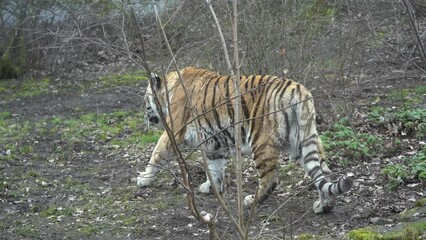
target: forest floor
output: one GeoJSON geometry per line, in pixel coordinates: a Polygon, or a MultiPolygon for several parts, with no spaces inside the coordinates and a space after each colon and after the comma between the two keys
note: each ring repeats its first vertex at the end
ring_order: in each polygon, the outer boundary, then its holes
{"type": "MultiPolygon", "coordinates": [[[[2,139],[0,145],[0,239],[209,239],[208,229],[193,218],[188,209],[184,189],[177,184],[173,175],[178,173],[176,164],[170,164],[167,171],[163,171],[156,182],[150,188],[138,188],[135,183],[136,172],[144,170],[159,133],[148,129],[143,121],[142,104],[147,81],[134,76],[127,78],[123,74],[119,79],[133,79],[110,85],[106,83],[114,80],[102,78],[84,83],[65,85],[59,79],[28,82],[3,81],[2,85],[4,89],[0,103],[2,139]]],[[[281,170],[281,184],[268,201],[253,212],[249,230],[251,238],[274,239],[310,234],[335,239],[342,238],[348,231],[375,223],[392,225],[398,222],[398,214],[413,207],[419,200],[425,197],[424,183],[414,176],[405,176],[394,186],[382,171],[391,163],[416,155],[425,144],[425,139],[418,137],[391,120],[384,124],[370,120],[378,114],[386,118],[386,112],[374,112],[378,109],[402,109],[407,99],[413,101],[408,109],[424,109],[426,104],[424,76],[414,75],[399,81],[382,80],[383,85],[367,86],[356,90],[353,99],[361,99],[350,107],[355,113],[349,121],[356,134],[363,132],[381,138],[380,147],[360,157],[340,154],[348,158],[330,158],[340,162],[331,163],[332,170],[340,176],[350,173],[354,177],[355,184],[351,191],[337,198],[334,210],[328,214],[314,214],[311,208],[317,197],[316,191],[308,187],[310,181],[298,167],[288,161],[281,170]]],[[[212,213],[218,212],[217,226],[222,239],[237,239],[236,233],[229,219],[218,206],[213,196],[200,194],[195,198],[201,210],[212,213]]],[[[223,195],[236,217],[236,186],[233,175],[233,168],[230,164],[228,171],[228,187],[223,195]]],[[[246,194],[256,189],[256,178],[248,159],[244,173],[244,187],[246,194]]],[[[191,163],[191,173],[196,184],[201,184],[205,176],[196,157],[191,163]]],[[[336,131],[324,124],[319,127],[324,133],[336,131]]],[[[247,209],[246,218],[251,213],[247,209]]]]}

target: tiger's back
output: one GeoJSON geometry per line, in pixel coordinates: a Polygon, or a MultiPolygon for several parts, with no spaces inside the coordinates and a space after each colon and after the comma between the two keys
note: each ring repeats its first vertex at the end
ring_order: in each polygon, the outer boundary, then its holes
{"type": "MultiPolygon", "coordinates": [[[[315,123],[315,111],[311,93],[303,86],[295,81],[267,75],[263,76],[242,76],[240,85],[241,99],[241,131],[243,143],[251,152],[257,172],[259,184],[256,200],[253,193],[245,198],[245,203],[249,205],[256,201],[261,202],[267,199],[269,195],[276,186],[276,175],[277,161],[281,153],[291,154],[313,179],[320,193],[320,199],[314,203],[314,212],[326,212],[331,211],[333,196],[349,190],[353,184],[350,179],[342,178],[337,183],[332,183],[329,176],[331,172],[323,160],[318,136],[315,123]]],[[[194,146],[203,143],[202,147],[206,152],[209,169],[212,176],[213,184],[222,190],[222,182],[227,158],[233,153],[235,139],[233,126],[236,122],[234,108],[236,98],[234,84],[230,76],[222,76],[204,69],[186,68],[180,71],[189,99],[185,94],[185,90],[176,73],[170,78],[166,77],[169,91],[168,95],[164,92],[165,88],[158,88],[156,92],[162,92],[163,104],[168,106],[168,124],[172,124],[178,143],[194,146]],[[200,135],[195,131],[194,120],[200,127],[200,135]]],[[[211,192],[212,182],[208,180],[199,187],[200,192],[211,192]]],[[[154,151],[150,163],[153,167],[157,164],[154,151]]],[[[161,149],[160,145],[167,145],[167,139],[163,139],[156,145],[161,149]]],[[[143,175],[137,180],[144,186],[143,175]]],[[[153,173],[145,171],[145,176],[153,173]]],[[[146,105],[153,105],[148,100],[146,105]]]]}

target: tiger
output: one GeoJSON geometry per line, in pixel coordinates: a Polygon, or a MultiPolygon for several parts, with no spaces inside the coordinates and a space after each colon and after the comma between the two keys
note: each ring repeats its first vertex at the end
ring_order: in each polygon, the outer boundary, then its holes
{"type": "MultiPolygon", "coordinates": [[[[286,154],[292,156],[312,179],[319,194],[319,199],[313,203],[314,213],[328,213],[334,208],[334,197],[350,190],[353,184],[351,177],[342,177],[335,181],[331,180],[331,172],[325,160],[325,154],[316,128],[314,102],[309,90],[296,81],[271,75],[253,75],[240,77],[240,120],[235,119],[235,111],[236,97],[233,77],[219,74],[206,69],[189,67],[179,70],[167,73],[164,80],[154,73],[151,77],[151,82],[148,86],[145,95],[145,121],[160,126],[166,124],[171,127],[176,143],[181,146],[202,148],[205,153],[207,169],[212,177],[199,186],[198,191],[202,193],[211,193],[214,186],[221,193],[224,189],[224,178],[227,159],[235,155],[235,142],[234,127],[238,122],[241,128],[242,154],[251,156],[257,173],[258,183],[257,192],[244,197],[244,206],[252,206],[255,202],[261,204],[270,196],[277,185],[277,171],[280,154],[286,154]],[[159,110],[164,114],[166,123],[161,122],[159,110]],[[158,99],[159,109],[154,101],[156,95],[158,99]]],[[[166,130],[159,139],[144,172],[140,172],[136,182],[139,187],[146,187],[154,182],[164,160],[173,158],[171,143],[166,130]]]]}

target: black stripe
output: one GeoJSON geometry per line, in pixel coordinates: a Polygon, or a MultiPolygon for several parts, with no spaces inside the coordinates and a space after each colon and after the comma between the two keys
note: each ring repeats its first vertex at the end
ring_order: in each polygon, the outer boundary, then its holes
{"type": "Polygon", "coordinates": [[[203,111],[206,111],[206,105],[207,95],[209,88],[209,86],[211,82],[213,79],[214,78],[210,78],[205,87],[204,95],[203,104],[203,109],[204,107],[203,111]]]}
{"type": "Polygon", "coordinates": [[[260,176],[260,178],[266,177],[264,176],[271,172],[275,170],[276,170],[277,166],[275,163],[271,168],[267,169],[267,171],[262,172],[260,176]]]}
{"type": "Polygon", "coordinates": [[[282,99],[283,95],[286,93],[287,89],[292,83],[292,81],[288,80],[287,80],[286,84],[285,84],[283,89],[281,91],[279,98],[282,99]]]}
{"type": "MultiPolygon", "coordinates": [[[[279,79],[275,77],[272,81],[271,84],[272,84],[276,83],[274,87],[271,91],[271,95],[274,94],[275,90],[278,88],[282,87],[282,84],[279,84],[282,82],[278,82],[275,80],[279,79]]],[[[275,104],[276,98],[277,95],[279,95],[275,93],[274,97],[273,104],[275,104]]],[[[278,107],[274,105],[274,109],[272,110],[276,111],[277,110],[276,107],[278,107]]]]}
{"type": "Polygon", "coordinates": [[[249,113],[247,104],[243,95],[241,97],[241,105],[244,116],[245,119],[249,119],[249,113]]]}
{"type": "Polygon", "coordinates": [[[244,87],[243,91],[241,91],[241,105],[244,116],[245,119],[249,119],[249,113],[247,103],[245,97],[247,93],[247,86],[249,81],[248,77],[245,77],[244,82],[245,80],[244,87]]]}
{"type": "MultiPolygon", "coordinates": [[[[218,91],[218,87],[220,79],[220,77],[218,77],[214,79],[216,81],[214,85],[213,91],[213,95],[211,100],[211,104],[213,113],[214,119],[219,130],[224,130],[221,132],[229,138],[227,139],[233,139],[228,130],[226,128],[225,131],[223,126],[222,128],[221,121],[218,111],[217,110],[217,109],[215,101],[216,99],[216,92],[218,91]]],[[[224,144],[227,145],[226,142],[226,140],[222,139],[224,144]]]]}
{"type": "Polygon", "coordinates": [[[256,77],[259,77],[257,76],[252,76],[251,81],[250,89],[252,97],[254,97],[254,90],[253,92],[254,88],[254,85],[256,81],[256,77]]]}
{"type": "MultiPolygon", "coordinates": [[[[235,121],[234,116],[235,118],[234,111],[234,110],[231,99],[230,98],[230,83],[233,83],[233,81],[231,81],[231,76],[228,76],[226,80],[225,81],[225,99],[227,103],[227,113],[230,119],[230,125],[233,126],[235,121]]],[[[234,144],[235,142],[235,140],[233,134],[230,134],[228,130],[226,130],[228,136],[232,143],[230,144],[234,144]]],[[[231,129],[233,129],[232,127],[231,129]]]]}
{"type": "MultiPolygon", "coordinates": [[[[253,111],[256,107],[254,88],[254,84],[256,80],[257,79],[255,78],[259,76],[251,76],[251,78],[247,80],[250,81],[251,86],[250,87],[247,91],[250,91],[251,100],[252,102],[251,107],[251,111],[249,117],[250,118],[252,118],[256,115],[252,114],[253,112],[253,111]]],[[[250,138],[253,138],[253,132],[255,128],[254,127],[256,119],[251,119],[249,123],[249,130],[250,138]]]]}
{"type": "Polygon", "coordinates": [[[234,111],[230,97],[230,92],[229,85],[231,76],[230,76],[225,80],[225,84],[224,87],[226,92],[225,93],[225,99],[227,107],[227,111],[231,121],[231,125],[233,125],[234,121],[234,111]]]}
{"type": "Polygon", "coordinates": [[[246,139],[247,135],[246,137],[246,131],[244,127],[243,126],[242,124],[241,126],[241,136],[242,138],[241,139],[243,143],[243,144],[247,143],[246,139]]]}
{"type": "Polygon", "coordinates": [[[265,163],[272,161],[276,161],[277,157],[276,156],[272,156],[264,158],[256,157],[255,155],[254,160],[255,161],[259,161],[259,159],[261,159],[261,163],[261,164],[258,165],[264,164],[265,165],[267,164],[265,163]]]}
{"type": "Polygon", "coordinates": [[[307,159],[312,155],[317,154],[317,150],[313,150],[309,152],[303,157],[306,159],[307,159]]]}
{"type": "Polygon", "coordinates": [[[255,144],[252,148],[253,152],[256,153],[258,149],[263,149],[267,146],[271,146],[270,144],[265,141],[266,142],[264,142],[259,145],[255,144]]]}
{"type": "Polygon", "coordinates": [[[290,133],[290,128],[289,117],[287,112],[284,112],[285,130],[286,128],[286,137],[285,141],[288,143],[290,143],[290,138],[289,140],[290,136],[289,137],[290,133]]]}
{"type": "MultiPolygon", "coordinates": [[[[263,105],[262,114],[260,115],[264,115],[267,114],[266,109],[266,105],[268,101],[267,100],[269,99],[267,99],[270,87],[272,86],[271,80],[272,76],[268,76],[268,78],[264,80],[268,83],[266,87],[262,93],[264,93],[264,97],[265,99],[263,105]]],[[[268,114],[269,112],[269,105],[268,107],[268,114]]],[[[266,117],[265,115],[264,117],[266,117]]],[[[262,118],[263,120],[263,117],[262,118]]]]}
{"type": "Polygon", "coordinates": [[[310,170],[309,170],[308,174],[312,179],[314,177],[316,173],[320,170],[320,167],[319,166],[315,166],[315,167],[310,170]]]}
{"type": "Polygon", "coordinates": [[[276,84],[280,86],[278,90],[277,89],[276,94],[274,98],[274,102],[276,102],[278,97],[278,96],[283,97],[281,96],[282,90],[288,83],[288,81],[281,79],[280,80],[282,81],[278,84],[276,84]]]}
{"type": "MultiPolygon", "coordinates": [[[[211,122],[210,122],[208,117],[205,116],[209,113],[206,113],[208,110],[206,108],[207,93],[209,89],[209,86],[212,80],[214,80],[214,78],[210,78],[206,85],[205,90],[203,102],[203,110],[205,113],[203,113],[203,119],[212,133],[211,135],[213,135],[215,130],[211,122]]],[[[213,136],[214,141],[217,142],[218,142],[218,138],[215,136],[213,136]]],[[[215,92],[214,90],[213,92],[215,92]]]]}
{"type": "MultiPolygon", "coordinates": [[[[320,175],[317,175],[314,179],[313,177],[313,182],[316,183],[319,178],[323,176],[321,173],[320,175]]],[[[321,181],[322,181],[322,180],[321,179],[321,181]]]]}
{"type": "Polygon", "coordinates": [[[245,84],[244,85],[245,90],[244,94],[250,93],[251,98],[254,98],[254,94],[252,90],[253,89],[254,77],[253,75],[250,75],[247,79],[245,84]],[[251,83],[251,85],[249,88],[249,83],[251,83]]]}
{"type": "Polygon", "coordinates": [[[332,190],[333,184],[330,184],[328,190],[328,191],[330,195],[334,195],[332,192],[332,190]]]}
{"type": "MultiPolygon", "coordinates": [[[[291,91],[291,99],[295,98],[294,97],[295,92],[296,90],[294,87],[291,91]]],[[[300,102],[301,101],[297,102],[300,103],[300,102]]]]}
{"type": "Polygon", "coordinates": [[[254,167],[258,170],[264,167],[265,165],[266,167],[266,163],[264,162],[262,162],[254,167]]]}
{"type": "Polygon", "coordinates": [[[304,99],[303,98],[304,94],[302,94],[301,88],[301,84],[297,84],[296,87],[297,91],[299,95],[299,102],[303,102],[306,100],[304,99]]]}
{"type": "MultiPolygon", "coordinates": [[[[255,144],[256,144],[257,141],[261,134],[260,135],[260,130],[257,131],[253,133],[254,130],[253,130],[250,136],[251,136],[252,143],[255,144]]],[[[252,121],[254,121],[253,119],[252,121]]]]}
{"type": "Polygon", "coordinates": [[[342,191],[340,184],[342,182],[338,181],[337,185],[338,193],[341,194],[343,193],[343,189],[342,191]]]}
{"type": "Polygon", "coordinates": [[[312,134],[312,135],[306,138],[302,141],[302,143],[313,140],[314,138],[316,141],[317,135],[318,134],[312,134]]]}
{"type": "Polygon", "coordinates": [[[316,145],[317,144],[316,140],[312,140],[307,142],[305,141],[302,145],[305,147],[307,147],[311,145],[316,145]]]}
{"type": "Polygon", "coordinates": [[[221,147],[221,145],[216,136],[214,136],[215,145],[214,150],[216,151],[220,149],[221,147]]]}
{"type": "Polygon", "coordinates": [[[317,161],[318,163],[318,158],[312,157],[310,158],[306,158],[305,157],[304,162],[306,166],[309,162],[317,161]]]}
{"type": "MultiPolygon", "coordinates": [[[[256,97],[257,99],[256,103],[255,101],[253,107],[254,108],[254,112],[251,117],[253,118],[257,117],[257,113],[259,109],[260,105],[262,101],[263,95],[266,92],[264,91],[260,91],[263,87],[259,87],[259,85],[257,86],[259,89],[260,93],[260,95],[256,97]]],[[[257,139],[258,138],[259,132],[256,132],[257,134],[253,136],[253,141],[254,143],[257,139]]],[[[259,79],[259,84],[262,82],[265,76],[261,76],[260,81],[259,79]]],[[[258,121],[259,121],[258,119],[254,119],[252,120],[253,124],[258,121]]],[[[254,128],[253,127],[251,134],[252,136],[253,134],[254,128]]]]}
{"type": "Polygon", "coordinates": [[[191,78],[191,82],[195,80],[196,78],[200,77],[210,71],[202,69],[198,69],[196,73],[194,74],[192,80],[191,78]]]}
{"type": "Polygon", "coordinates": [[[322,180],[321,180],[318,186],[318,188],[321,192],[322,191],[322,187],[328,182],[324,179],[322,180]]]}

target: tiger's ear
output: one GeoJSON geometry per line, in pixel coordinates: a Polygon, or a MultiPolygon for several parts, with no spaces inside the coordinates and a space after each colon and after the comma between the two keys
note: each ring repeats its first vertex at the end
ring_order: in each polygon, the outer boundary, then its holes
{"type": "Polygon", "coordinates": [[[160,89],[162,82],[160,78],[157,74],[153,73],[151,73],[151,84],[155,84],[153,86],[157,87],[156,88],[156,89],[160,89]]]}

